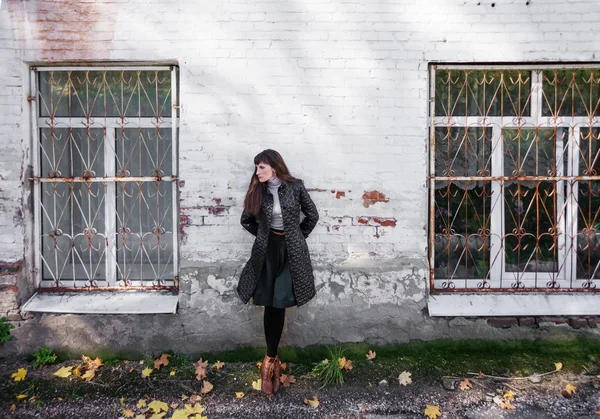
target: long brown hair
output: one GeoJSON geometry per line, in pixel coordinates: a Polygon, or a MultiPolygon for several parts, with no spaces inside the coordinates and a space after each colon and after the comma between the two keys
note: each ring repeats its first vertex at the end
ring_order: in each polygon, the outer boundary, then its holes
{"type": "MultiPolygon", "coordinates": [[[[256,169],[254,169],[246,196],[244,202],[244,210],[252,214],[256,217],[260,217],[262,203],[267,194],[267,182],[261,183],[256,174],[256,169]]],[[[282,157],[277,151],[270,149],[265,149],[254,157],[254,164],[255,166],[261,163],[267,164],[273,168],[277,177],[285,182],[291,182],[297,180],[290,173],[282,157]]]]}

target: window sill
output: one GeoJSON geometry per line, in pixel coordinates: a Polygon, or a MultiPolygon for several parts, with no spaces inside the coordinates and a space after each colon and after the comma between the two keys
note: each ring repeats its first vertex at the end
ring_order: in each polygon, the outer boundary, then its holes
{"type": "Polygon", "coordinates": [[[37,292],[22,307],[22,311],[31,312],[74,314],[175,314],[177,309],[178,295],[168,291],[125,291],[107,292],[100,291],[96,292],[37,292]]]}
{"type": "Polygon", "coordinates": [[[440,316],[540,316],[556,315],[567,316],[600,315],[600,293],[563,293],[549,294],[533,293],[529,294],[503,293],[467,294],[453,293],[451,294],[437,294],[429,295],[427,301],[429,315],[433,317],[440,316]]]}

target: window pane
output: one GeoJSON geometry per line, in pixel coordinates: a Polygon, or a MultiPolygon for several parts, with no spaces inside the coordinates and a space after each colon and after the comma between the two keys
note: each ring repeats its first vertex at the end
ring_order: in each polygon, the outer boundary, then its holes
{"type": "Polygon", "coordinates": [[[596,69],[554,69],[543,71],[543,83],[542,116],[585,116],[592,117],[600,114],[599,106],[600,104],[600,70],[596,69]]]}
{"type": "Polygon", "coordinates": [[[507,181],[504,186],[505,212],[505,271],[510,272],[553,272],[558,270],[558,230],[556,225],[557,215],[556,204],[557,188],[557,182],[544,181],[540,182],[530,181],[519,181],[513,182],[507,181]]]}
{"type": "Polygon", "coordinates": [[[173,239],[172,182],[123,182],[117,184],[117,245],[118,279],[129,286],[131,281],[154,281],[154,285],[160,285],[162,280],[173,279],[173,239]]]}
{"type": "Polygon", "coordinates": [[[462,128],[444,127],[435,129],[435,168],[436,176],[452,177],[457,176],[490,176],[491,170],[492,128],[462,128]]]}
{"type": "Polygon", "coordinates": [[[546,129],[526,128],[520,129],[506,128],[502,130],[502,136],[504,148],[504,176],[556,176],[557,173],[564,174],[561,160],[561,166],[557,168],[556,161],[556,156],[557,150],[561,150],[568,141],[568,129],[564,128],[552,129],[546,129]]]}
{"type": "Polygon", "coordinates": [[[600,181],[581,181],[576,183],[578,187],[577,204],[578,208],[577,245],[577,278],[587,280],[596,279],[600,279],[600,181]]]}
{"type": "Polygon", "coordinates": [[[436,70],[435,99],[435,116],[530,116],[531,97],[531,72],[527,70],[436,70]]]}
{"type": "Polygon", "coordinates": [[[41,128],[40,133],[40,148],[41,176],[50,178],[63,177],[81,177],[90,178],[104,176],[104,129],[94,128],[87,130],[83,128],[41,128]]]}
{"type": "Polygon", "coordinates": [[[481,279],[489,277],[489,252],[491,186],[491,182],[436,182],[435,201],[435,277],[442,279],[481,279]]]}
{"type": "MultiPolygon", "coordinates": [[[[43,268],[42,279],[56,282],[75,279],[90,281],[105,280],[105,264],[106,242],[104,204],[105,192],[105,185],[101,183],[76,183],[60,182],[58,183],[42,183],[42,200],[41,204],[42,222],[42,250],[43,268]]],[[[74,283],[62,282],[60,286],[72,286],[74,283]]]]}
{"type": "Polygon", "coordinates": [[[40,113],[41,117],[90,117],[99,118],[112,117],[171,117],[171,71],[130,71],[56,71],[39,73],[40,113]]]}
{"type": "Polygon", "coordinates": [[[171,129],[159,128],[146,129],[128,128],[127,129],[117,130],[117,145],[116,149],[117,171],[117,176],[168,176],[172,175],[172,134],[171,129]]]}

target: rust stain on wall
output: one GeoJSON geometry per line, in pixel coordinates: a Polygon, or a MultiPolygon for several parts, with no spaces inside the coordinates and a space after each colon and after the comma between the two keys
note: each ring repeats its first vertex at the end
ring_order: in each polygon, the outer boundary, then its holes
{"type": "Polygon", "coordinates": [[[26,51],[35,51],[29,58],[47,61],[82,60],[109,60],[115,29],[118,3],[94,2],[84,2],[73,0],[52,1],[48,0],[15,0],[8,2],[8,8],[13,26],[13,37],[26,51]]]}
{"type": "Polygon", "coordinates": [[[382,203],[388,203],[389,199],[382,193],[378,191],[374,190],[372,191],[365,191],[365,192],[362,197],[363,199],[363,206],[367,208],[372,205],[379,202],[382,203]]]}
{"type": "Polygon", "coordinates": [[[357,217],[356,222],[357,224],[362,225],[380,227],[396,227],[397,223],[397,219],[392,217],[393,218],[383,217],[374,217],[360,216],[362,217],[357,217]]]}
{"type": "Polygon", "coordinates": [[[7,275],[12,275],[20,273],[22,270],[22,261],[17,261],[19,262],[0,262],[0,276],[7,275]]]}

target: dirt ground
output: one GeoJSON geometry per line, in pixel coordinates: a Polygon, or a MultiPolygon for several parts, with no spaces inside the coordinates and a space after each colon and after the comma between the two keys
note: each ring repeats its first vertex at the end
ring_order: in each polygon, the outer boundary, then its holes
{"type": "Polygon", "coordinates": [[[581,374],[559,371],[541,377],[541,382],[535,384],[528,378],[507,380],[473,376],[453,377],[436,377],[411,370],[412,383],[405,386],[399,384],[398,376],[401,371],[375,361],[361,363],[345,373],[343,386],[324,387],[307,365],[288,365],[285,372],[296,377],[296,382],[269,398],[252,388],[252,383],[260,377],[255,363],[226,363],[219,371],[209,365],[207,380],[214,386],[208,394],[201,394],[202,381],[196,380],[191,363],[177,365],[174,359],[169,366],[153,371],[149,377],[142,378],[142,370],[148,367],[148,360],[143,366],[139,361],[107,363],[97,369],[95,377],[88,382],[75,375],[62,379],[53,375],[61,366],[77,366],[80,362],[70,361],[34,369],[31,360],[10,358],[0,360],[0,418],[121,418],[128,409],[140,418],[151,418],[153,413],[137,406],[139,400],[151,401],[160,400],[171,406],[166,414],[154,417],[171,418],[175,409],[182,409],[192,395],[200,395],[200,404],[205,409],[202,415],[210,419],[223,418],[425,418],[425,410],[428,405],[439,407],[443,418],[466,418],[473,419],[496,418],[555,418],[560,419],[600,417],[600,366],[581,374]],[[492,400],[496,396],[502,396],[511,391],[515,399],[506,398],[515,409],[503,409],[492,400]],[[16,381],[10,376],[20,368],[28,370],[24,381],[16,381]],[[468,378],[473,388],[462,391],[459,384],[464,378],[468,378]],[[303,401],[316,396],[320,404],[315,408],[309,406],[303,401]],[[571,396],[564,392],[568,383],[576,388],[571,396]],[[236,392],[244,392],[243,398],[236,398],[236,392]]]}

